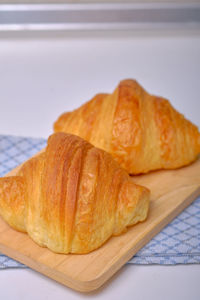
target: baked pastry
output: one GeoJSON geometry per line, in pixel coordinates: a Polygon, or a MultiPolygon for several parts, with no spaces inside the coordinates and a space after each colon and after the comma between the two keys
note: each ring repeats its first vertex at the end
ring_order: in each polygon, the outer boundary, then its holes
{"type": "Polygon", "coordinates": [[[149,191],[144,187],[134,184],[132,179],[125,170],[121,169],[108,153],[96,148],[84,140],[74,135],[62,133],[57,133],[50,136],[46,150],[42,153],[23,164],[16,176],[0,178],[0,214],[7,223],[15,229],[25,232],[38,244],[59,253],[87,253],[101,246],[111,235],[118,235],[125,231],[127,227],[146,219],[149,203],[149,191]]]}
{"type": "Polygon", "coordinates": [[[111,95],[101,94],[96,96],[90,101],[86,103],[76,110],[61,115],[54,125],[55,132],[62,131],[78,135],[96,146],[110,153],[120,165],[130,173],[134,174],[145,173],[152,170],[161,169],[174,169],[188,164],[195,160],[200,152],[200,134],[197,127],[187,120],[171,106],[170,102],[166,99],[148,94],[135,80],[122,80],[111,95]]]}

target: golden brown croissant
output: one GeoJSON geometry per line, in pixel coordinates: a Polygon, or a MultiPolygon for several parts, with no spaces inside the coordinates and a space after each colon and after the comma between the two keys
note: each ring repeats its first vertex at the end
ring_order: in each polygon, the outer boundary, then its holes
{"type": "Polygon", "coordinates": [[[75,134],[85,139],[94,145],[108,152],[115,158],[118,163],[130,173],[134,174],[145,173],[151,170],[162,169],[171,169],[180,167],[186,165],[195,160],[200,152],[200,134],[197,127],[187,120],[171,106],[170,102],[163,98],[154,96],[149,94],[134,80],[123,80],[111,95],[101,94],[96,96],[90,101],[72,112],[65,113],[55,122],[54,127],[56,132],[61,131],[75,134]]]}
{"type": "Polygon", "coordinates": [[[32,239],[37,243],[59,253],[87,253],[101,246],[110,236],[120,234],[125,231],[127,227],[145,219],[147,215],[149,200],[149,190],[134,183],[125,170],[121,169],[108,153],[96,148],[79,137],[70,134],[56,133],[49,138],[46,151],[26,162],[18,172],[16,176],[0,178],[0,214],[8,224],[17,230],[27,232],[32,239]]]}

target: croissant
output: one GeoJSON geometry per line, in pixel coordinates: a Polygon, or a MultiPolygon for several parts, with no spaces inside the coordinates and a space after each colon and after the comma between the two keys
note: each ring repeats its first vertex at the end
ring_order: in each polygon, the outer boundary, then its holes
{"type": "Polygon", "coordinates": [[[110,153],[120,165],[130,173],[134,174],[145,173],[152,170],[161,169],[174,169],[188,164],[195,160],[200,152],[200,134],[197,127],[187,120],[178,112],[172,107],[169,101],[159,97],[148,94],[135,80],[122,80],[112,94],[102,94],[96,95],[93,99],[74,111],[62,114],[54,125],[55,132],[62,131],[78,135],[96,146],[110,153]]]}
{"type": "Polygon", "coordinates": [[[145,219],[147,215],[149,203],[149,190],[144,187],[134,184],[131,177],[113,159],[108,153],[96,148],[79,137],[70,134],[56,133],[49,137],[47,147],[44,152],[29,160],[21,167],[16,176],[0,178],[0,214],[7,223],[15,229],[27,233],[36,243],[58,253],[87,253],[101,246],[109,237],[123,233],[127,227],[145,219]]]}

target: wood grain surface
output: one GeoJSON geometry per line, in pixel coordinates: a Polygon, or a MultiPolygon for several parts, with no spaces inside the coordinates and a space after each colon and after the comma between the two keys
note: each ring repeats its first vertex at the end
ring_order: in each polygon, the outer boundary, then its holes
{"type": "MultiPolygon", "coordinates": [[[[120,236],[111,238],[99,249],[88,254],[81,255],[71,254],[70,255],[56,254],[45,248],[40,247],[31,240],[27,234],[18,232],[10,228],[0,217],[0,251],[5,254],[25,264],[35,270],[73,289],[84,292],[92,291],[100,287],[132,257],[135,253],[155,236],[166,225],[195,199],[200,193],[200,157],[196,162],[186,167],[177,170],[157,171],[146,175],[136,176],[133,177],[134,182],[147,186],[151,191],[150,211],[147,220],[132,227],[125,233],[120,236]]],[[[17,169],[13,169],[7,176],[15,175],[17,169]]]]}

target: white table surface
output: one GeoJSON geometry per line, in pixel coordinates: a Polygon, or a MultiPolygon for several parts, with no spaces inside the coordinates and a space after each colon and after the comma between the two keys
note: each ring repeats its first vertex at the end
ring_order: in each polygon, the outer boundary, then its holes
{"type": "MultiPolygon", "coordinates": [[[[112,92],[119,80],[126,78],[136,78],[149,92],[169,98],[175,107],[200,127],[200,31],[174,32],[159,31],[161,32],[138,32],[92,33],[44,34],[0,34],[0,134],[9,134],[36,137],[47,137],[52,131],[52,123],[62,112],[77,107],[98,92],[112,92]]],[[[78,293],[32,270],[0,270],[0,291],[1,299],[92,299],[155,299],[190,299],[195,300],[200,299],[200,265],[160,266],[142,266],[130,265],[124,267],[102,288],[96,292],[85,294],[78,293]]]]}

